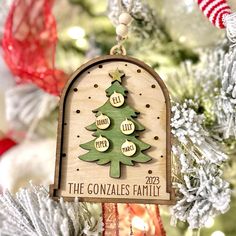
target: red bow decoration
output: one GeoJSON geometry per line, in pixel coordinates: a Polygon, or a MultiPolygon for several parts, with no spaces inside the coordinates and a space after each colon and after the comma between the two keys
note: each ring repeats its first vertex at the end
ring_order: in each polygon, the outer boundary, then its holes
{"type": "Polygon", "coordinates": [[[53,4],[53,0],[31,0],[27,1],[23,0],[15,0],[12,5],[5,24],[4,33],[2,41],[2,45],[4,53],[5,60],[13,74],[19,77],[20,82],[32,82],[47,92],[58,96],[66,80],[66,76],[63,71],[55,69],[54,60],[55,62],[55,54],[57,39],[56,23],[51,10],[53,4]]]}

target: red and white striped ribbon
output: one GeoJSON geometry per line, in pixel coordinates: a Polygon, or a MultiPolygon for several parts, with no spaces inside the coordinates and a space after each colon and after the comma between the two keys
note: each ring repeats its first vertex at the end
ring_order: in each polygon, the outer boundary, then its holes
{"type": "Polygon", "coordinates": [[[232,13],[230,8],[226,0],[197,0],[199,7],[212,24],[219,28],[225,28],[226,26],[224,22],[224,17],[232,13]]]}
{"type": "Polygon", "coordinates": [[[234,43],[236,43],[236,13],[232,13],[231,9],[227,2],[227,0],[196,0],[199,6],[203,13],[209,20],[213,25],[219,28],[226,28],[228,38],[234,43]]]}

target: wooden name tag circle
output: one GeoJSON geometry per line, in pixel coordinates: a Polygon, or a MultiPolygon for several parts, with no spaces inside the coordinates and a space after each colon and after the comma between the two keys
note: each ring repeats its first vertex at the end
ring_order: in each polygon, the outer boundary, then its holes
{"type": "Polygon", "coordinates": [[[170,157],[171,145],[170,122],[170,102],[168,92],[163,82],[153,69],[136,59],[125,56],[103,56],[90,61],[79,68],[71,77],[63,91],[60,102],[56,164],[54,185],[50,185],[50,193],[53,198],[62,197],[71,202],[77,196],[80,201],[97,202],[141,203],[160,204],[174,204],[174,196],[171,186],[171,161],[170,157]],[[96,118],[103,116],[109,118],[110,124],[99,129],[96,124],[96,118]],[[126,117],[119,117],[119,113],[127,116],[126,105],[134,112],[135,116],[126,117]],[[117,134],[108,136],[117,123],[117,134]],[[115,168],[112,154],[120,161],[115,168]],[[97,143],[101,138],[106,146],[97,143]],[[89,161],[83,158],[88,152],[89,161]],[[115,111],[119,111],[118,116],[113,116],[115,111]],[[103,158],[96,160],[96,154],[103,158]],[[142,149],[140,143],[148,147],[142,149]],[[126,135],[127,139],[118,140],[126,135]],[[110,106],[107,112],[104,106],[110,106]],[[122,143],[127,146],[122,148],[122,143]],[[87,145],[91,148],[86,150],[87,145]],[[121,78],[119,74],[123,73],[121,78]],[[105,159],[106,155],[110,157],[105,159]]]}

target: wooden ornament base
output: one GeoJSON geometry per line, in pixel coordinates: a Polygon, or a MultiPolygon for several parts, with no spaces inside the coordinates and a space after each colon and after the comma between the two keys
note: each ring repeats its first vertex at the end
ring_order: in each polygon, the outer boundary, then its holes
{"type": "Polygon", "coordinates": [[[139,60],[125,56],[103,56],[92,60],[80,67],[72,76],[65,87],[62,94],[60,104],[58,131],[56,164],[54,185],[50,185],[50,193],[53,198],[57,198],[62,197],[66,200],[72,201],[77,196],[80,201],[99,202],[137,203],[164,204],[172,204],[175,202],[174,197],[174,192],[171,187],[171,143],[170,118],[171,112],[169,95],[164,83],[154,70],[139,60]],[[138,138],[152,147],[144,152],[153,159],[146,163],[137,163],[133,166],[129,166],[121,165],[121,177],[117,179],[109,177],[109,163],[105,165],[98,165],[94,162],[86,162],[79,159],[79,156],[88,152],[79,146],[93,139],[91,131],[84,128],[95,121],[95,117],[92,111],[105,103],[107,99],[105,91],[111,83],[110,72],[118,69],[125,72],[122,84],[128,91],[126,102],[141,114],[136,118],[145,128],[138,138]]]}

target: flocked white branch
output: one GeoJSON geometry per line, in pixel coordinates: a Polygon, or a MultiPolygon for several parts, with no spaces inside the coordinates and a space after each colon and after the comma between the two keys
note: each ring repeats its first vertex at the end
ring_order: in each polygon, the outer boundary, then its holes
{"type": "Polygon", "coordinates": [[[29,188],[20,190],[15,197],[6,191],[3,195],[0,196],[0,235],[37,236],[53,236],[57,235],[66,236],[72,235],[75,236],[83,235],[96,236],[102,232],[102,222],[100,217],[97,212],[98,212],[97,205],[92,205],[88,206],[84,203],[79,203],[77,198],[74,202],[65,202],[61,198],[59,202],[57,202],[51,199],[46,189],[40,186],[35,186],[31,184],[29,188]]]}
{"type": "Polygon", "coordinates": [[[192,101],[186,101],[183,105],[175,104],[172,109],[173,114],[172,123],[172,133],[174,137],[173,155],[176,165],[176,167],[174,171],[176,179],[175,185],[179,192],[179,199],[177,203],[172,209],[172,223],[176,224],[177,220],[186,221],[192,229],[204,227],[208,219],[222,213],[225,213],[229,208],[231,192],[229,187],[229,183],[222,179],[221,176],[222,172],[220,168],[223,163],[227,160],[227,156],[222,152],[216,142],[212,139],[210,135],[203,127],[203,117],[197,114],[193,109],[189,108],[189,104],[192,101]]]}

